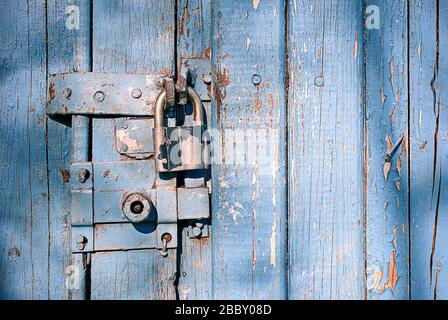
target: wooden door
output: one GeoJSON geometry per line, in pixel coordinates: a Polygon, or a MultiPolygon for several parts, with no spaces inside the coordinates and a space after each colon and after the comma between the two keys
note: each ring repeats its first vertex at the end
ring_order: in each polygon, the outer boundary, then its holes
{"type": "MultiPolygon", "coordinates": [[[[448,298],[448,268],[447,251],[448,214],[446,166],[448,160],[447,93],[447,62],[448,2],[441,0],[339,0],[335,1],[299,0],[132,0],[28,0],[1,2],[0,69],[1,191],[0,298],[9,299],[444,299],[448,298]],[[179,224],[179,247],[165,259],[154,249],[71,254],[69,166],[73,156],[71,122],[46,117],[45,109],[49,74],[68,72],[165,73],[178,77],[183,59],[208,59],[211,73],[208,98],[202,102],[210,112],[210,126],[220,131],[220,162],[211,165],[211,229],[209,238],[189,239],[186,225],[179,224]],[[389,162],[384,157],[396,144],[397,149],[389,162]],[[247,160],[243,166],[234,162],[236,154],[247,160]]],[[[96,160],[109,155],[103,139],[109,135],[110,120],[97,118],[90,122],[93,146],[89,156],[96,160]]]]}

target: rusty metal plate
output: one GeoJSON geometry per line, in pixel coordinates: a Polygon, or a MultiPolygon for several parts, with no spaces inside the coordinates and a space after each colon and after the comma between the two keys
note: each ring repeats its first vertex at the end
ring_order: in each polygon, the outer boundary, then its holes
{"type": "Polygon", "coordinates": [[[117,152],[132,158],[141,159],[146,159],[154,154],[152,129],[154,126],[154,118],[125,119],[121,118],[115,120],[115,136],[116,142],[115,144],[117,152]]]}
{"type": "Polygon", "coordinates": [[[121,115],[142,116],[153,115],[155,101],[163,86],[163,80],[168,79],[169,75],[165,74],[148,74],[144,75],[128,74],[100,73],[68,73],[66,74],[58,74],[49,76],[49,100],[47,103],[47,114],[52,115],[71,115],[75,114],[82,115],[121,115]]]}
{"type": "Polygon", "coordinates": [[[210,101],[210,97],[211,85],[212,82],[211,77],[211,63],[210,59],[196,58],[183,58],[181,62],[181,74],[187,75],[187,83],[193,87],[200,97],[202,101],[210,101]]]}

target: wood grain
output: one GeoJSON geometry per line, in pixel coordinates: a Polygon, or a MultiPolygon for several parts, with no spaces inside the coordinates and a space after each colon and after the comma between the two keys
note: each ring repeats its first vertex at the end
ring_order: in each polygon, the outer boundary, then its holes
{"type": "Polygon", "coordinates": [[[448,121],[447,104],[448,44],[446,40],[448,33],[448,2],[439,0],[425,1],[414,0],[409,2],[410,36],[410,65],[409,69],[410,87],[410,149],[411,165],[410,182],[411,236],[411,298],[416,299],[448,299],[448,257],[446,253],[448,249],[448,227],[447,174],[448,148],[447,139],[448,129],[447,125],[448,121]]]}
{"type": "Polygon", "coordinates": [[[408,42],[407,33],[407,3],[403,1],[383,1],[365,2],[378,7],[380,16],[380,29],[365,29],[365,105],[366,111],[365,122],[366,148],[365,152],[366,228],[367,299],[409,299],[409,232],[408,209],[409,198],[408,175],[409,166],[407,142],[408,136],[408,81],[407,70],[408,66],[407,55],[408,42]],[[404,137],[404,141],[389,164],[385,160],[385,154],[399,139],[401,133],[404,137]]]}
{"type": "Polygon", "coordinates": [[[213,122],[221,135],[218,145],[222,151],[222,164],[215,164],[212,168],[213,183],[212,202],[213,217],[212,230],[212,260],[213,280],[212,297],[223,299],[286,299],[286,165],[285,138],[286,131],[285,114],[285,1],[213,1],[212,16],[212,70],[214,89],[212,106],[213,122]],[[261,83],[254,85],[252,78],[255,74],[261,77],[261,83]],[[252,139],[247,135],[254,133],[252,139]]]}
{"type": "MultiPolygon", "coordinates": [[[[70,210],[70,197],[69,172],[72,159],[71,148],[71,137],[70,118],[62,119],[54,119],[48,118],[47,122],[48,134],[48,171],[50,235],[49,240],[49,299],[86,299],[86,258],[82,254],[71,255],[70,210]],[[78,268],[80,277],[79,281],[80,287],[71,289],[67,288],[66,281],[71,274],[69,268],[78,268]]],[[[50,74],[66,72],[76,72],[89,71],[91,66],[90,59],[90,0],[75,0],[62,3],[55,0],[50,0],[47,4],[48,64],[50,74]],[[69,29],[66,25],[67,16],[66,9],[70,5],[75,5],[79,8],[80,18],[78,29],[69,29]]]]}
{"type": "Polygon", "coordinates": [[[29,1],[4,1],[0,3],[0,20],[3,28],[0,37],[0,102],[1,108],[0,115],[1,141],[0,168],[2,173],[0,179],[0,227],[0,269],[0,299],[47,299],[49,295],[49,272],[48,265],[49,243],[49,223],[46,150],[46,117],[44,108],[46,100],[46,54],[45,1],[31,0],[29,1]]]}
{"type": "Polygon", "coordinates": [[[288,13],[289,98],[288,113],[288,141],[289,247],[289,299],[363,299],[365,294],[363,239],[364,219],[363,192],[363,57],[362,10],[360,2],[346,0],[328,1],[297,0],[289,2],[288,13]]]}

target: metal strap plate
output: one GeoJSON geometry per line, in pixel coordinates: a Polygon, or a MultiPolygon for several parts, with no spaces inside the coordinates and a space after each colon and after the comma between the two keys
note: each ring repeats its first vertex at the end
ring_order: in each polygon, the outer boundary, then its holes
{"type": "Polygon", "coordinates": [[[71,73],[63,74],[51,75],[49,79],[49,100],[47,104],[47,114],[52,115],[105,115],[144,116],[153,115],[154,111],[154,105],[157,97],[163,87],[163,81],[170,78],[165,74],[148,74],[144,75],[128,74],[98,73],[71,73]]]}

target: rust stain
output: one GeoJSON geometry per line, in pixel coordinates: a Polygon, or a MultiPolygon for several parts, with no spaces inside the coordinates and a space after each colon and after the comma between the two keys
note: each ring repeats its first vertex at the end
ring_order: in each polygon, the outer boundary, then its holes
{"type": "Polygon", "coordinates": [[[388,272],[388,278],[387,287],[391,288],[393,290],[395,287],[398,280],[398,276],[396,267],[395,254],[393,250],[390,255],[389,267],[388,272]]]}
{"type": "Polygon", "coordinates": [[[378,289],[378,293],[380,294],[384,292],[384,291],[387,287],[387,283],[383,283],[383,284],[380,289],[379,291],[378,289]]]}
{"type": "Polygon", "coordinates": [[[394,126],[395,117],[396,109],[396,105],[395,105],[391,114],[391,122],[393,128],[394,126]]]}
{"type": "Polygon", "coordinates": [[[203,58],[210,59],[211,57],[211,48],[209,47],[207,48],[202,52],[200,56],[203,58]]]}
{"type": "Polygon", "coordinates": [[[396,167],[399,174],[401,177],[402,165],[402,154],[400,153],[397,159],[397,162],[396,167]]]}
{"type": "Polygon", "coordinates": [[[107,169],[103,172],[103,177],[108,177],[110,175],[110,171],[111,170],[107,169]]]}
{"type": "Polygon", "coordinates": [[[49,104],[55,99],[56,95],[54,84],[55,83],[50,83],[49,86],[49,99],[48,104],[49,104]]]}
{"type": "Polygon", "coordinates": [[[383,172],[385,180],[386,181],[387,181],[389,172],[390,170],[390,166],[391,168],[390,162],[385,162],[384,166],[383,167],[383,172]]]}
{"type": "Polygon", "coordinates": [[[184,16],[187,23],[189,22],[190,18],[190,16],[188,8],[188,0],[186,2],[186,4],[184,8],[184,16]]]}
{"type": "Polygon", "coordinates": [[[354,46],[354,58],[356,61],[358,54],[358,40],[359,34],[360,33],[356,32],[356,38],[354,46]]]}
{"type": "Polygon", "coordinates": [[[185,34],[184,27],[184,17],[182,17],[179,22],[179,28],[178,26],[179,31],[178,31],[180,36],[183,36],[185,34]]]}
{"type": "Polygon", "coordinates": [[[425,149],[427,145],[427,141],[424,142],[420,144],[419,143],[419,148],[420,150],[424,150],[425,149]]]}
{"type": "Polygon", "coordinates": [[[401,184],[400,180],[396,180],[398,181],[395,181],[395,184],[398,191],[400,191],[401,185],[401,184]]]}
{"type": "Polygon", "coordinates": [[[64,183],[68,183],[70,180],[70,174],[69,170],[68,170],[64,168],[60,167],[59,170],[60,174],[61,172],[62,179],[64,183]]]}
{"type": "Polygon", "coordinates": [[[253,7],[256,11],[257,10],[260,3],[260,0],[254,0],[252,1],[253,7]]]}
{"type": "Polygon", "coordinates": [[[262,107],[262,103],[260,99],[258,97],[255,104],[255,111],[258,112],[262,107]]]}
{"type": "Polygon", "coordinates": [[[396,97],[396,102],[399,103],[401,95],[401,90],[399,87],[396,97]]]}

